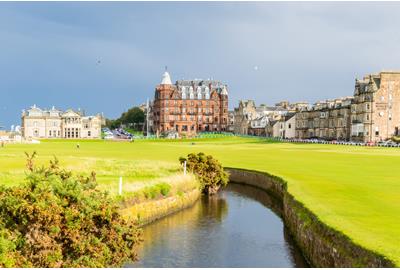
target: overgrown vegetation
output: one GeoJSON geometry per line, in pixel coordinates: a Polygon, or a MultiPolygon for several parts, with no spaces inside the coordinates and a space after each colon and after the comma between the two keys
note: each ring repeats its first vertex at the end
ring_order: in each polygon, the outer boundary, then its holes
{"type": "Polygon", "coordinates": [[[179,174],[172,176],[163,178],[158,180],[150,181],[148,183],[127,185],[122,195],[116,196],[116,199],[120,204],[122,208],[130,207],[136,205],[169,197],[190,192],[196,189],[200,190],[199,182],[194,175],[190,174],[185,175],[181,174],[179,174]]]}
{"type": "Polygon", "coordinates": [[[19,186],[11,187],[0,186],[0,267],[115,267],[120,266],[127,261],[137,260],[136,247],[140,240],[140,231],[133,222],[124,220],[118,212],[118,206],[109,198],[107,194],[96,189],[96,176],[93,171],[89,177],[79,176],[73,176],[72,172],[60,168],[56,158],[50,162],[49,166],[38,167],[34,165],[35,152],[31,155],[27,154],[27,182],[19,186]]]}
{"type": "Polygon", "coordinates": [[[201,152],[197,154],[191,152],[186,158],[182,157],[178,159],[182,165],[186,162],[187,169],[191,172],[196,175],[200,182],[203,193],[211,195],[216,193],[220,188],[222,186],[226,186],[229,180],[229,176],[227,172],[225,172],[220,162],[214,158],[210,155],[206,155],[201,152]]]}

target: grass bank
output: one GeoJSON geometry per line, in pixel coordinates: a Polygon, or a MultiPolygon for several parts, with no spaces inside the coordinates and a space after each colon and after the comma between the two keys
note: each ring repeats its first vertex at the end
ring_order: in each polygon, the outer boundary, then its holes
{"type": "Polygon", "coordinates": [[[122,174],[125,184],[143,182],[145,178],[152,181],[178,173],[180,169],[177,161],[180,156],[185,156],[189,153],[201,151],[214,156],[221,161],[224,166],[264,171],[287,180],[289,192],[315,214],[324,223],[348,236],[352,241],[386,256],[400,266],[400,250],[398,246],[400,239],[400,182],[398,176],[400,172],[400,149],[388,148],[371,148],[348,146],[280,143],[273,143],[261,139],[228,137],[224,138],[202,139],[175,141],[171,140],[124,142],[80,141],[80,149],[76,149],[76,141],[49,141],[36,145],[8,145],[0,151],[0,181],[8,185],[16,184],[24,178],[24,151],[38,151],[38,162],[47,162],[54,154],[60,159],[61,164],[78,171],[98,171],[98,179],[103,188],[116,193],[118,185],[118,177],[122,174]]]}

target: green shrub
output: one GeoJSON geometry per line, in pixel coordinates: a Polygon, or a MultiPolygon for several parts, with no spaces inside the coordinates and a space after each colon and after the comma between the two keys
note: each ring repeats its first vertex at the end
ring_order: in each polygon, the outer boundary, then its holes
{"type": "Polygon", "coordinates": [[[171,186],[169,184],[165,183],[161,183],[157,185],[160,191],[160,192],[163,196],[167,196],[171,189],[171,186]]]}
{"type": "Polygon", "coordinates": [[[165,196],[167,196],[171,189],[171,187],[169,184],[165,183],[160,183],[153,186],[145,187],[142,191],[146,199],[154,199],[160,196],[160,195],[165,196]]]}
{"type": "Polygon", "coordinates": [[[51,161],[49,167],[36,168],[33,164],[34,155],[28,155],[28,170],[27,183],[14,187],[0,187],[0,267],[113,267],[120,266],[127,261],[137,260],[136,247],[140,240],[140,231],[134,223],[124,220],[120,215],[116,204],[107,194],[96,189],[95,172],[89,177],[75,176],[70,172],[59,168],[57,160],[51,161]]]}
{"type": "Polygon", "coordinates": [[[225,172],[221,164],[218,160],[214,159],[211,155],[206,155],[201,152],[197,154],[191,153],[185,158],[181,157],[179,160],[182,165],[186,161],[186,165],[188,170],[196,175],[200,182],[201,186],[203,192],[207,194],[213,194],[217,192],[221,186],[226,186],[229,180],[229,176],[227,172],[225,172]]]}

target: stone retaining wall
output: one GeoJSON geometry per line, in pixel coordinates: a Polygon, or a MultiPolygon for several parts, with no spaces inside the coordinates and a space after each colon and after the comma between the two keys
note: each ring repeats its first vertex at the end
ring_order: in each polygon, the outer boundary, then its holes
{"type": "Polygon", "coordinates": [[[162,199],[158,200],[154,200],[141,203],[122,209],[121,210],[121,215],[127,218],[133,219],[139,222],[140,226],[143,226],[166,216],[174,213],[191,206],[201,197],[201,191],[198,189],[191,190],[193,191],[186,192],[181,195],[176,195],[162,199]]]}
{"type": "Polygon", "coordinates": [[[394,267],[394,263],[383,256],[372,251],[366,249],[354,243],[346,236],[342,233],[337,231],[320,221],[318,217],[292,196],[287,190],[287,184],[283,179],[266,173],[241,169],[229,168],[225,168],[230,174],[230,181],[235,183],[251,185],[262,189],[282,201],[282,217],[293,238],[302,251],[304,256],[311,265],[315,267],[394,267]]]}

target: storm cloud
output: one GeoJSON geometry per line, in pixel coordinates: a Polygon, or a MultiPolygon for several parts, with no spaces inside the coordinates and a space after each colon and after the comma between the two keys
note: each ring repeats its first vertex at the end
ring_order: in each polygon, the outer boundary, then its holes
{"type": "Polygon", "coordinates": [[[89,113],[103,112],[107,117],[117,117],[123,110],[152,98],[155,86],[159,83],[166,65],[173,79],[215,78],[229,84],[230,107],[236,106],[239,99],[255,99],[257,103],[272,104],[281,100],[314,102],[318,100],[352,95],[355,78],[382,70],[400,70],[400,2],[250,2],[240,3],[218,2],[148,2],[88,2],[84,3],[68,2],[9,3],[1,2],[0,10],[0,125],[20,124],[20,111],[34,104],[42,107],[83,108],[89,113]]]}

